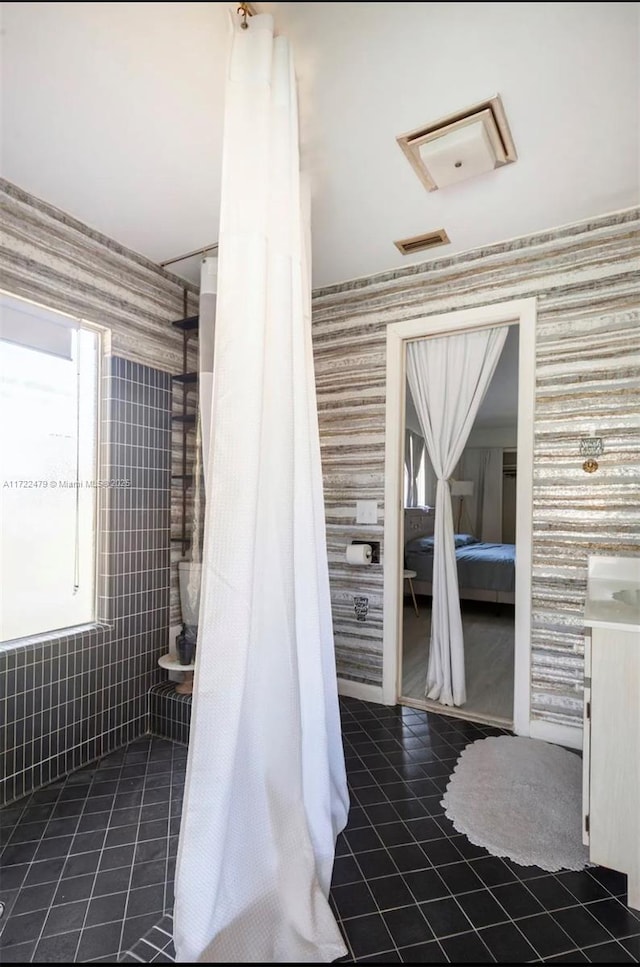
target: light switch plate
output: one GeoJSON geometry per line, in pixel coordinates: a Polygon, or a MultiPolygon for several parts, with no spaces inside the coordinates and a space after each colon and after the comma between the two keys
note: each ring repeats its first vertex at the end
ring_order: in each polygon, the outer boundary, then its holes
{"type": "Polygon", "coordinates": [[[374,500],[356,500],[356,523],[361,524],[378,524],[378,503],[374,500]]]}

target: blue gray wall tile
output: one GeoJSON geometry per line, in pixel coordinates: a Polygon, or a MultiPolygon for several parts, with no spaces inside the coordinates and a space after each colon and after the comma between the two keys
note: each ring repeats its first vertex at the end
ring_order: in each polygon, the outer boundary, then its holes
{"type": "Polygon", "coordinates": [[[99,573],[97,625],[19,642],[0,648],[0,679],[3,683],[0,722],[0,802],[8,802],[112,750],[144,733],[147,727],[147,692],[164,676],[156,661],[167,650],[170,570],[169,541],[171,380],[169,374],[113,356],[102,379],[103,419],[109,422],[110,438],[102,471],[104,478],[132,485],[100,490],[99,573]]]}
{"type": "Polygon", "coordinates": [[[182,337],[169,323],[183,316],[185,293],[189,315],[197,312],[196,288],[4,180],[0,180],[0,209],[3,231],[0,240],[0,274],[4,290],[110,329],[110,353],[103,372],[102,477],[131,478],[132,488],[105,492],[98,522],[104,538],[99,554],[98,627],[0,649],[0,679],[7,689],[0,692],[0,719],[6,730],[0,745],[5,800],[12,799],[139,735],[146,727],[148,688],[163,677],[156,660],[168,647],[170,597],[177,611],[177,548],[170,548],[171,375],[182,370],[182,337]]]}

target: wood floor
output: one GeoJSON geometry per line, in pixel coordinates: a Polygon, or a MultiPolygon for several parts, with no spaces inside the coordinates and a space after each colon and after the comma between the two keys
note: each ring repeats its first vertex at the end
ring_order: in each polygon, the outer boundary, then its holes
{"type": "MultiPolygon", "coordinates": [[[[510,605],[496,605],[484,602],[462,601],[462,605],[467,701],[460,712],[513,722],[514,655],[514,608],[510,605]]],[[[419,596],[417,600],[419,613],[417,618],[410,598],[405,598],[403,626],[403,697],[424,701],[424,694],[429,646],[431,611],[431,598],[419,596]]]]}

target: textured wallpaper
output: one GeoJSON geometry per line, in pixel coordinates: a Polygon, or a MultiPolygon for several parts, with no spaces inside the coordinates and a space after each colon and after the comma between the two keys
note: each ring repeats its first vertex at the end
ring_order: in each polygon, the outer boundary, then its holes
{"type": "Polygon", "coordinates": [[[383,542],[384,488],[386,325],[397,321],[519,298],[538,297],[533,510],[531,716],[565,724],[579,724],[582,716],[583,622],[587,558],[590,553],[640,554],[640,284],[640,210],[632,209],[558,229],[314,291],[313,331],[337,660],[340,677],[374,685],[382,683],[383,564],[356,572],[344,563],[345,545],[363,532],[355,523],[355,499],[372,498],[380,504],[379,526],[367,528],[367,535],[383,542]],[[595,425],[606,449],[598,472],[589,476],[583,472],[577,440],[595,425]],[[368,597],[366,620],[359,614],[354,597],[368,597]]]}

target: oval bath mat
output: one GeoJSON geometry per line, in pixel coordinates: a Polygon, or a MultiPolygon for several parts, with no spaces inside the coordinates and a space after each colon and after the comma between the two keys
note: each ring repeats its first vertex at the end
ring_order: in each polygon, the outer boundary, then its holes
{"type": "Polygon", "coordinates": [[[562,870],[580,870],[588,865],[588,848],[582,844],[582,761],[579,756],[560,747],[537,740],[512,736],[500,736],[478,740],[465,748],[459,758],[442,800],[445,812],[457,831],[465,833],[473,844],[485,847],[492,855],[508,858],[524,866],[534,865],[551,872],[562,870]]]}

